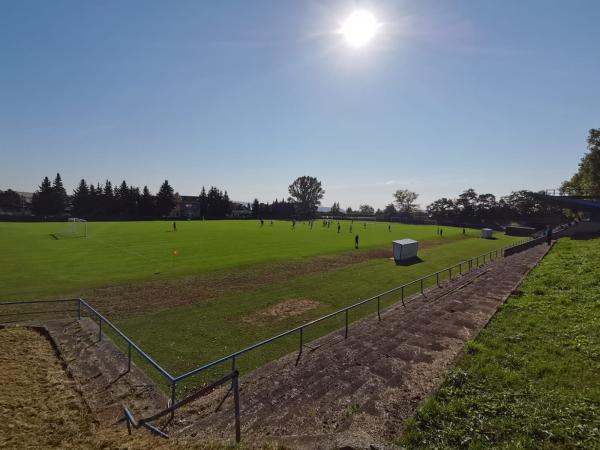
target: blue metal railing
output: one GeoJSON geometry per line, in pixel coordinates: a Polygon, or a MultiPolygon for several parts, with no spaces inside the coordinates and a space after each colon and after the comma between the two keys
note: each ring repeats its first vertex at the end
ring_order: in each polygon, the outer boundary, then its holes
{"type": "Polygon", "coordinates": [[[98,339],[102,341],[103,331],[103,326],[107,326],[128,345],[128,370],[131,370],[132,351],[134,351],[144,360],[160,373],[170,385],[170,405],[176,404],[177,384],[189,378],[228,361],[231,361],[231,371],[237,371],[236,360],[241,355],[298,332],[299,344],[299,357],[304,349],[304,329],[326,320],[343,314],[345,318],[344,338],[348,338],[349,320],[349,312],[362,305],[377,301],[377,319],[381,321],[381,298],[392,293],[400,293],[399,298],[388,307],[400,301],[405,305],[405,294],[409,287],[417,286],[420,293],[424,295],[425,281],[435,278],[435,285],[439,285],[441,275],[448,273],[448,280],[452,280],[453,274],[461,275],[500,257],[506,256],[541,242],[544,238],[531,239],[527,238],[514,243],[508,246],[497,249],[460,262],[449,267],[445,268],[355,303],[308,322],[210,362],[177,376],[172,375],[155,361],[109,320],[83,299],[40,300],[0,302],[0,306],[47,303],[68,302],[77,303],[77,315],[80,320],[83,313],[87,311],[98,321],[99,331],[98,339]]]}

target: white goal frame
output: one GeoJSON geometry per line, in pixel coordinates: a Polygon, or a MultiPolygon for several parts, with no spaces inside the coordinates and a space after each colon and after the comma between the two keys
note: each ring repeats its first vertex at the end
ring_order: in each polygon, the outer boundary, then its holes
{"type": "Polygon", "coordinates": [[[77,234],[76,232],[77,228],[77,224],[81,223],[83,226],[83,236],[81,237],[87,238],[88,236],[88,229],[87,222],[85,219],[75,218],[68,218],[69,227],[66,233],[64,234],[73,235],[77,234]]]}

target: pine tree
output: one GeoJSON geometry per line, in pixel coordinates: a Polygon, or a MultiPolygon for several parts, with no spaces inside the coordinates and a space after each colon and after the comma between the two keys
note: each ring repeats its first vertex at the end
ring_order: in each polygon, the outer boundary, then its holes
{"type": "Polygon", "coordinates": [[[147,186],[144,186],[140,199],[139,204],[139,210],[142,215],[147,216],[151,216],[155,215],[155,209],[154,198],[151,194],[147,186]]]}
{"type": "Polygon", "coordinates": [[[157,195],[156,202],[157,211],[159,215],[163,216],[167,215],[172,211],[175,206],[174,189],[169,185],[168,180],[165,181],[161,186],[157,195]]]}
{"type": "MultiPolygon", "coordinates": [[[[77,214],[84,214],[89,212],[90,206],[90,189],[84,179],[81,179],[78,187],[74,191],[72,199],[72,211],[77,214]]],[[[93,185],[90,187],[93,188],[93,185]]]]}
{"type": "Polygon", "coordinates": [[[54,181],[52,187],[52,196],[51,194],[52,202],[52,211],[54,214],[64,212],[67,205],[67,200],[68,198],[61,177],[59,173],[57,173],[54,181]]]}
{"type": "Polygon", "coordinates": [[[203,186],[200,194],[198,199],[200,216],[203,218],[207,216],[208,210],[208,198],[206,192],[205,187],[203,186]]]}
{"type": "Polygon", "coordinates": [[[57,176],[57,180],[55,180],[55,186],[52,185],[48,177],[44,177],[42,182],[37,191],[33,194],[32,201],[32,209],[35,214],[42,214],[46,215],[55,214],[64,211],[65,206],[66,192],[61,203],[61,187],[63,192],[64,190],[59,174],[57,176]]]}

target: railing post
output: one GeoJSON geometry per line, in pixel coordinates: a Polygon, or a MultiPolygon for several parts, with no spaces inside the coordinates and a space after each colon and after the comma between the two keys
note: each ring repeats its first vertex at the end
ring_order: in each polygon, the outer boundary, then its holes
{"type": "Polygon", "coordinates": [[[81,320],[81,299],[78,299],[78,320],[81,320]]]}
{"type": "Polygon", "coordinates": [[[459,268],[459,275],[462,275],[462,262],[460,262],[458,266],[459,268]]]}
{"type": "Polygon", "coordinates": [[[420,283],[421,294],[424,295],[423,282],[423,278],[421,278],[420,283]]]}
{"type": "MultiPolygon", "coordinates": [[[[171,391],[171,405],[169,406],[173,406],[176,402],[176,381],[174,380],[172,380],[171,391]]],[[[174,416],[174,409],[171,413],[171,418],[175,417],[174,416]]]]}
{"type": "Polygon", "coordinates": [[[300,328],[300,332],[299,347],[299,354],[302,354],[303,348],[303,328],[300,328]]]}
{"type": "Polygon", "coordinates": [[[401,286],[401,297],[402,305],[405,306],[404,299],[404,286],[405,285],[401,286]]]}
{"type": "Polygon", "coordinates": [[[380,311],[380,296],[378,296],[377,299],[377,312],[379,322],[381,320],[380,311]]]}
{"type": "Polygon", "coordinates": [[[239,443],[241,439],[240,414],[240,404],[239,385],[238,378],[239,374],[236,370],[233,375],[232,382],[232,387],[234,396],[235,420],[235,425],[236,443],[239,443]]]}
{"type": "Polygon", "coordinates": [[[103,340],[102,339],[102,322],[103,322],[101,317],[99,315],[99,341],[103,340]]]}
{"type": "Polygon", "coordinates": [[[479,257],[476,257],[476,264],[478,268],[479,266],[479,257]]]}
{"type": "Polygon", "coordinates": [[[436,283],[438,287],[440,286],[439,281],[439,272],[436,272],[436,283]]]}
{"type": "Polygon", "coordinates": [[[132,371],[131,370],[132,354],[132,346],[130,342],[128,344],[128,372],[132,371]]]}
{"type": "Polygon", "coordinates": [[[347,339],[348,335],[348,309],[346,309],[345,312],[345,339],[347,339]]]}
{"type": "Polygon", "coordinates": [[[449,280],[452,280],[452,269],[453,268],[449,267],[449,280]]]}

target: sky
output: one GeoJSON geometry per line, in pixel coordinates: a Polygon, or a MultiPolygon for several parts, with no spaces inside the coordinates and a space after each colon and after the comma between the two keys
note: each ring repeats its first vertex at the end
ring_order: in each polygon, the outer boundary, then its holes
{"type": "Polygon", "coordinates": [[[182,195],[197,195],[203,185],[226,189],[232,199],[270,201],[288,196],[286,187],[299,175],[317,176],[325,190],[324,207],[338,201],[343,208],[369,204],[383,209],[397,188],[418,192],[421,207],[440,197],[454,197],[467,188],[503,196],[514,190],[555,188],[572,175],[585,151],[588,129],[600,127],[600,2],[593,0],[413,1],[403,0],[341,1],[259,0],[225,1],[0,0],[0,189],[33,191],[44,177],[60,172],[69,192],[83,178],[94,183],[108,179],[156,190],[165,178],[182,195]],[[374,39],[362,49],[350,48],[338,32],[341,23],[354,9],[369,10],[381,25],[374,39]]]}

